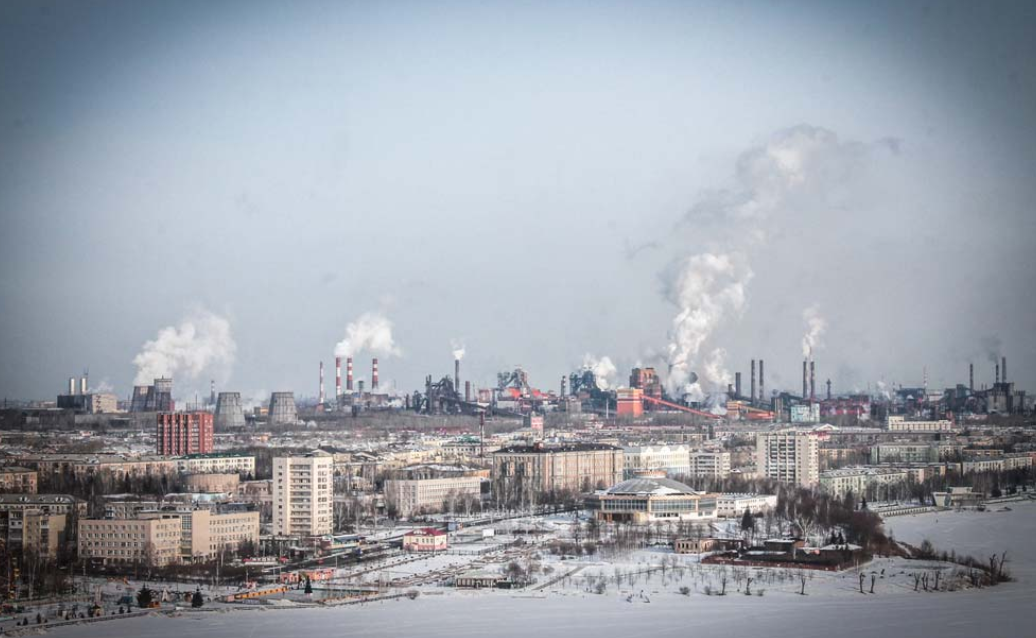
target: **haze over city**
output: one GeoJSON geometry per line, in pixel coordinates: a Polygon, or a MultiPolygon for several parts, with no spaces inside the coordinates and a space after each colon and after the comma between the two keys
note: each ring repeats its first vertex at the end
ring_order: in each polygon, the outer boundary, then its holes
{"type": "Polygon", "coordinates": [[[383,380],[407,390],[451,364],[451,342],[464,342],[468,375],[488,386],[497,372],[520,364],[544,387],[592,357],[609,357],[621,371],[639,363],[665,369],[677,358],[701,375],[717,347],[727,354],[708,383],[715,389],[754,355],[768,358],[772,388],[795,388],[806,309],[815,308],[827,326],[815,356],[838,392],[895,384],[943,386],[963,381],[969,362],[991,384],[993,358],[1012,355],[1011,378],[1029,389],[1034,379],[1032,209],[1036,147],[1031,119],[1036,91],[1033,9],[1029,3],[614,3],[493,6],[469,3],[303,4],[255,3],[5,2],[0,41],[0,208],[3,212],[0,391],[12,399],[48,397],[85,368],[124,398],[139,371],[133,360],[162,329],[192,322],[217,351],[171,370],[184,397],[216,384],[258,396],[281,388],[315,396],[317,361],[329,362],[349,323],[376,312],[392,323],[395,351],[382,353],[383,380]],[[675,285],[697,255],[731,256],[730,271],[682,299],[675,285]],[[702,335],[680,335],[679,313],[703,307],[698,296],[721,293],[702,335]],[[739,286],[740,299],[721,298],[728,282],[739,286]]]}

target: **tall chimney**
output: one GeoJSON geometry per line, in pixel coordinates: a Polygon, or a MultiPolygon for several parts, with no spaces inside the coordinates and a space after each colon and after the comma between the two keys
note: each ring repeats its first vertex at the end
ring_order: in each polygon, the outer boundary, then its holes
{"type": "Polygon", "coordinates": [[[85,375],[80,378],[80,394],[85,396],[88,392],[88,379],[85,375]]]}
{"type": "Polygon", "coordinates": [[[372,364],[372,371],[371,390],[372,392],[378,389],[378,359],[373,357],[372,364]]]}
{"type": "Polygon", "coordinates": [[[323,406],[325,402],[324,377],[324,366],[323,361],[319,361],[319,405],[323,406]]]}
{"type": "Polygon", "coordinates": [[[459,377],[460,363],[460,359],[456,357],[455,362],[455,371],[454,388],[456,392],[460,393],[460,382],[459,377]]]}
{"type": "Polygon", "coordinates": [[[1000,383],[1000,367],[998,363],[995,368],[995,383],[998,384],[1000,383]]]}
{"type": "Polygon", "coordinates": [[[210,382],[210,405],[215,406],[217,397],[216,398],[216,393],[215,382],[213,378],[210,382]]]}
{"type": "Polygon", "coordinates": [[[804,359],[802,369],[802,396],[805,400],[808,396],[808,360],[804,359]]]}
{"type": "Polygon", "coordinates": [[[335,398],[336,404],[342,393],[341,361],[341,357],[337,356],[335,358],[336,377],[335,382],[335,398]]]}
{"type": "Polygon", "coordinates": [[[969,389],[972,394],[975,390],[974,381],[974,367],[973,363],[969,363],[969,389]]]}
{"type": "Polygon", "coordinates": [[[827,391],[827,400],[830,401],[832,397],[831,394],[831,382],[830,378],[826,381],[827,391]]]}
{"type": "Polygon", "coordinates": [[[74,377],[69,377],[68,394],[71,395],[76,395],[77,391],[76,378],[74,377]]]}
{"type": "Polygon", "coordinates": [[[560,386],[560,395],[562,398],[566,396],[566,386],[567,378],[564,376],[562,376],[560,386]]]}
{"type": "Polygon", "coordinates": [[[815,401],[815,361],[810,360],[810,400],[811,402],[815,401]]]}
{"type": "Polygon", "coordinates": [[[762,404],[766,402],[765,387],[764,360],[760,358],[759,363],[759,400],[762,404]]]}
{"type": "Polygon", "coordinates": [[[751,359],[751,368],[750,391],[751,389],[750,401],[754,402],[756,398],[756,363],[755,359],[751,359]]]}
{"type": "Polygon", "coordinates": [[[741,372],[735,372],[735,398],[740,399],[742,391],[741,372]]]}
{"type": "Polygon", "coordinates": [[[1001,383],[1007,383],[1006,366],[1006,356],[1003,356],[1001,361],[1001,383]]]}
{"type": "Polygon", "coordinates": [[[466,403],[471,401],[471,382],[468,380],[465,381],[464,395],[466,403]]]}
{"type": "Polygon", "coordinates": [[[351,393],[353,390],[353,359],[351,356],[346,359],[346,391],[351,393]]]}

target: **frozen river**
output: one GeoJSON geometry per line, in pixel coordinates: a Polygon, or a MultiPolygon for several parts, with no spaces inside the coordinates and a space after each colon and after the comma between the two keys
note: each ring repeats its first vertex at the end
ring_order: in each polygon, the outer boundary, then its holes
{"type": "Polygon", "coordinates": [[[994,588],[974,591],[926,593],[888,586],[874,595],[861,595],[849,585],[807,588],[812,594],[804,597],[777,591],[764,597],[732,595],[720,598],[663,591],[651,595],[651,603],[630,603],[617,593],[602,595],[576,593],[538,597],[518,592],[455,592],[342,608],[189,613],[177,618],[157,617],[124,620],[53,630],[51,634],[65,638],[96,636],[156,638],[179,638],[190,635],[229,638],[283,638],[293,636],[421,636],[430,638],[588,636],[599,638],[649,636],[763,636],[781,638],[936,636],[940,638],[989,638],[1030,635],[1036,623],[1036,552],[1031,543],[1036,527],[1036,505],[1023,503],[1009,512],[965,513],[945,512],[889,519],[887,526],[898,539],[917,544],[927,537],[939,548],[982,557],[1007,549],[1010,569],[1018,581],[994,588]]]}

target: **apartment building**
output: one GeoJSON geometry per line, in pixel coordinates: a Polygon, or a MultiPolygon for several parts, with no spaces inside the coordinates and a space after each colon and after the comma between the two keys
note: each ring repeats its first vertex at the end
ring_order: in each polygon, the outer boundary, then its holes
{"type": "Polygon", "coordinates": [[[78,546],[80,557],[106,563],[137,563],[163,566],[180,561],[183,535],[181,517],[175,514],[165,515],[156,513],[143,515],[135,519],[84,519],[79,521],[78,546]]]}
{"type": "Polygon", "coordinates": [[[223,474],[234,473],[244,476],[255,476],[255,456],[241,453],[211,452],[202,454],[189,454],[175,459],[176,468],[182,474],[223,474]]]}
{"type": "Polygon", "coordinates": [[[730,474],[731,468],[731,456],[730,452],[720,451],[698,451],[690,453],[689,458],[690,469],[689,473],[691,476],[702,477],[724,478],[730,474]]]}
{"type": "Polygon", "coordinates": [[[408,517],[418,514],[426,514],[462,509],[466,503],[480,502],[482,478],[475,476],[441,476],[427,478],[405,479],[389,479],[384,482],[384,492],[386,504],[395,510],[399,517],[408,517]]]}
{"type": "Polygon", "coordinates": [[[494,494],[499,501],[510,503],[534,504],[563,490],[577,493],[606,488],[623,480],[624,456],[622,448],[600,443],[570,443],[555,445],[537,443],[533,445],[515,446],[502,449],[493,454],[492,478],[494,494]]]}
{"type": "Polygon", "coordinates": [[[20,467],[4,467],[0,469],[0,493],[35,494],[38,488],[37,477],[37,471],[33,469],[20,467]]]}
{"type": "Polygon", "coordinates": [[[17,509],[0,511],[0,538],[8,551],[33,552],[42,557],[55,558],[66,537],[66,525],[68,514],[52,513],[33,508],[34,509],[17,509]]]}
{"type": "Polygon", "coordinates": [[[858,497],[873,494],[881,495],[884,487],[906,483],[909,479],[911,474],[907,469],[885,468],[852,467],[826,471],[820,474],[819,482],[821,489],[837,497],[841,498],[851,493],[858,497]]]}
{"type": "Polygon", "coordinates": [[[213,414],[206,412],[161,412],[156,415],[156,452],[160,455],[173,456],[210,453],[213,451],[213,435],[214,431],[213,414]]]}
{"type": "Polygon", "coordinates": [[[25,456],[20,462],[37,470],[40,476],[73,476],[79,480],[93,475],[104,474],[118,480],[128,476],[132,478],[173,474],[176,468],[174,461],[168,458],[152,456],[131,456],[119,454],[46,454],[25,456]]]}
{"type": "Polygon", "coordinates": [[[333,455],[319,450],[310,453],[275,458],[273,462],[273,480],[272,485],[273,505],[273,534],[279,536],[315,536],[333,533],[333,455]]]}
{"type": "Polygon", "coordinates": [[[644,472],[663,472],[671,476],[691,474],[690,457],[690,449],[682,445],[670,446],[669,445],[655,446],[623,447],[623,465],[625,478],[633,478],[644,472]]]}
{"type": "Polygon", "coordinates": [[[887,419],[887,429],[891,432],[907,432],[920,433],[943,432],[952,432],[956,429],[953,422],[949,420],[908,420],[902,416],[889,416],[887,419]]]}
{"type": "Polygon", "coordinates": [[[805,487],[815,487],[819,480],[819,446],[818,437],[815,433],[791,430],[756,435],[756,462],[757,476],[776,480],[805,487]]]}

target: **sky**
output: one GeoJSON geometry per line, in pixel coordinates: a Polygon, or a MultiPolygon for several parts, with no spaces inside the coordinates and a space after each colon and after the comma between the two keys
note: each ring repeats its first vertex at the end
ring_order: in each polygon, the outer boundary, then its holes
{"type": "Polygon", "coordinates": [[[382,383],[411,390],[452,371],[453,351],[463,344],[462,378],[489,386],[499,371],[522,365],[534,386],[557,389],[561,375],[608,356],[622,385],[633,365],[657,365],[672,390],[712,392],[741,370],[747,386],[749,358],[766,359],[767,388],[798,389],[808,318],[821,318],[811,344],[819,378],[843,393],[889,384],[944,386],[967,382],[967,364],[976,363],[976,384],[992,383],[994,357],[1007,356],[1009,379],[1036,391],[1036,297],[1032,293],[1036,230],[1036,4],[1028,2],[181,2],[11,1],[0,4],[0,389],[6,398],[52,398],[87,367],[92,386],[127,396],[135,379],[171,372],[181,396],[216,385],[257,399],[276,389],[316,396],[318,361],[326,362],[330,390],[336,346],[352,338],[358,378],[369,377],[369,358],[379,353],[382,383]],[[372,325],[384,332],[359,338],[358,328],[372,325]]]}

